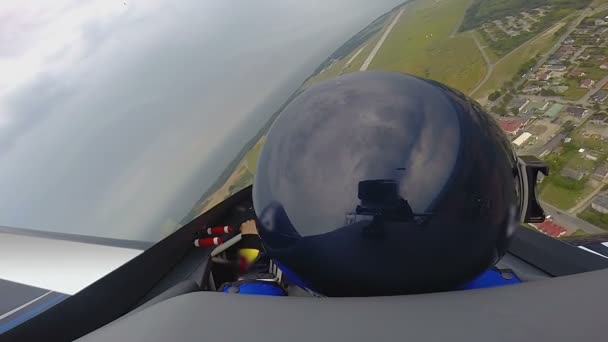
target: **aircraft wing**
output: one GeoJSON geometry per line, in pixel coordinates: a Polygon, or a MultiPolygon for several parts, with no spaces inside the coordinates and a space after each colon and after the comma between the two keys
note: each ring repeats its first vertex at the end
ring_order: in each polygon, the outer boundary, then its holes
{"type": "Polygon", "coordinates": [[[135,257],[152,244],[147,242],[111,239],[5,227],[0,227],[0,334],[16,326],[76,293],[135,257]]]}
{"type": "Polygon", "coordinates": [[[608,234],[602,234],[598,235],[592,235],[588,236],[572,237],[562,238],[562,240],[568,243],[576,246],[586,251],[603,257],[608,259],[608,234]]]}

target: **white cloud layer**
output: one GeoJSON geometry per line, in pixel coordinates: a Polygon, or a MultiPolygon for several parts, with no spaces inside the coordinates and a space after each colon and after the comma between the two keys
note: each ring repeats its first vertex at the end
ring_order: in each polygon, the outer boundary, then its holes
{"type": "Polygon", "coordinates": [[[169,219],[178,220],[223,170],[245,141],[255,134],[265,120],[321,61],[351,35],[401,1],[334,0],[326,1],[262,0],[140,1],[105,0],[57,0],[53,1],[17,1],[0,4],[0,225],[142,240],[155,240],[161,237],[160,226],[169,219]]]}

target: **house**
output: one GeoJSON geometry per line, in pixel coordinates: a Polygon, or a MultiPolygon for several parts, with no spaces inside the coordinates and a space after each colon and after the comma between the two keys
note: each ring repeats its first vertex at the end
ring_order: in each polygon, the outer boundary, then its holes
{"type": "Polygon", "coordinates": [[[594,170],[594,172],[593,177],[600,181],[603,181],[608,175],[608,167],[604,166],[606,165],[602,165],[598,167],[594,170]]]}
{"type": "Polygon", "coordinates": [[[608,70],[608,63],[602,63],[604,64],[600,65],[600,69],[604,70],[608,70]]]}
{"type": "Polygon", "coordinates": [[[584,173],[580,171],[576,170],[566,167],[561,170],[560,175],[563,177],[569,178],[574,180],[579,181],[584,177],[584,173]]]}
{"type": "Polygon", "coordinates": [[[566,112],[567,114],[581,118],[589,114],[589,110],[581,107],[569,106],[568,108],[567,106],[566,112]]]}
{"type": "Polygon", "coordinates": [[[568,45],[574,44],[575,43],[575,39],[571,38],[566,39],[563,43],[563,44],[568,45]]]}
{"type": "Polygon", "coordinates": [[[521,146],[529,140],[532,136],[532,134],[528,132],[524,132],[512,142],[516,147],[520,147],[521,146]]]}
{"type": "Polygon", "coordinates": [[[543,81],[547,81],[552,77],[547,73],[538,73],[536,76],[536,80],[543,81]]]}
{"type": "Polygon", "coordinates": [[[530,100],[523,98],[515,98],[509,103],[508,107],[517,109],[519,113],[523,112],[525,108],[530,102],[530,100]]]}
{"type": "Polygon", "coordinates": [[[544,234],[550,236],[554,238],[558,238],[563,236],[567,234],[567,230],[563,227],[554,223],[551,220],[547,219],[543,222],[538,224],[532,224],[532,226],[544,234]]]}
{"type": "Polygon", "coordinates": [[[541,115],[548,109],[551,104],[550,102],[546,101],[531,101],[528,105],[526,109],[524,114],[537,115],[541,115]]]}
{"type": "Polygon", "coordinates": [[[541,91],[542,89],[540,86],[536,85],[531,85],[524,87],[522,90],[522,92],[527,93],[537,93],[541,91]]]}
{"type": "Polygon", "coordinates": [[[580,88],[584,88],[589,89],[593,87],[595,83],[595,81],[590,79],[586,79],[582,81],[579,86],[580,88]]]}
{"type": "Polygon", "coordinates": [[[596,27],[597,26],[603,26],[608,24],[608,22],[602,19],[596,19],[594,23],[596,27]]]}
{"type": "Polygon", "coordinates": [[[545,113],[545,116],[549,117],[552,120],[556,119],[561,112],[564,106],[556,103],[557,104],[553,104],[545,113]]]}
{"type": "Polygon", "coordinates": [[[592,209],[593,209],[603,214],[608,214],[608,196],[606,195],[597,195],[593,200],[591,205],[592,209]]]}
{"type": "Polygon", "coordinates": [[[590,100],[597,103],[603,103],[607,98],[608,100],[608,91],[604,90],[600,90],[593,95],[591,96],[590,100]]]}
{"type": "Polygon", "coordinates": [[[498,119],[497,121],[499,125],[505,133],[513,135],[516,135],[522,127],[524,125],[524,121],[521,119],[498,119]]]}
{"type": "Polygon", "coordinates": [[[586,73],[584,71],[576,70],[577,71],[573,71],[567,74],[568,76],[569,77],[574,78],[578,78],[586,76],[586,73]]]}
{"type": "Polygon", "coordinates": [[[608,124],[605,119],[608,119],[608,115],[604,113],[597,113],[593,115],[592,115],[590,119],[591,123],[596,124],[603,124],[601,125],[608,124]]]}
{"type": "Polygon", "coordinates": [[[544,67],[546,70],[551,71],[566,71],[567,69],[567,67],[565,65],[561,64],[558,64],[554,65],[548,65],[544,67]]]}

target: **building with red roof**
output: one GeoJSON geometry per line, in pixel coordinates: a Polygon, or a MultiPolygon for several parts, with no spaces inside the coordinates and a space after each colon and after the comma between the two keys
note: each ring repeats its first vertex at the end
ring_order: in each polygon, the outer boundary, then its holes
{"type": "Polygon", "coordinates": [[[566,233],[567,235],[567,230],[565,228],[554,223],[550,220],[548,219],[543,222],[544,223],[536,224],[531,225],[536,228],[538,230],[546,235],[556,238],[563,237],[566,233]]]}
{"type": "Polygon", "coordinates": [[[522,119],[497,119],[498,123],[505,133],[515,135],[519,132],[522,127],[524,123],[522,119]]]}

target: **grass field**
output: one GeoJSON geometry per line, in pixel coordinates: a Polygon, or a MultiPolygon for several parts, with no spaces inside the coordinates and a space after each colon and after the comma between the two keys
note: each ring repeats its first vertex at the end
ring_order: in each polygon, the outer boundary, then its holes
{"type": "Polygon", "coordinates": [[[369,69],[378,69],[405,72],[434,79],[445,83],[465,92],[471,91],[485,75],[486,65],[484,60],[473,39],[467,34],[452,35],[458,27],[470,0],[440,0],[438,1],[416,1],[408,5],[404,13],[398,22],[371,64],[369,69]]]}
{"type": "Polygon", "coordinates": [[[578,154],[574,156],[565,163],[565,166],[574,169],[591,173],[595,168],[597,162],[584,158],[585,154],[581,153],[578,153],[578,154]]]}
{"type": "Polygon", "coordinates": [[[576,101],[583,97],[589,90],[590,89],[579,88],[580,80],[573,79],[569,79],[565,82],[569,87],[562,95],[563,99],[570,101],[576,101]]]}
{"type": "MultiPolygon", "coordinates": [[[[359,47],[352,52],[347,56],[335,62],[321,73],[318,74],[308,80],[304,85],[305,88],[318,82],[336,77],[343,74],[359,71],[365,60],[369,55],[376,44],[379,40],[387,25],[386,21],[384,28],[379,32],[374,35],[359,47]]],[[[394,16],[389,16],[387,21],[393,20],[394,16]]]]}
{"type": "Polygon", "coordinates": [[[578,146],[580,146],[589,150],[592,150],[599,153],[604,154],[608,153],[608,142],[595,138],[581,136],[583,134],[577,133],[573,138],[578,146]]]}
{"type": "Polygon", "coordinates": [[[245,164],[247,169],[252,175],[255,174],[257,165],[257,160],[258,160],[261,149],[266,138],[262,137],[256,144],[247,154],[245,157],[245,164]]]}
{"type": "Polygon", "coordinates": [[[501,88],[505,82],[512,80],[519,70],[521,66],[537,55],[547,52],[560,39],[554,35],[566,23],[560,22],[538,37],[524,44],[512,52],[495,65],[494,71],[486,83],[475,93],[471,95],[479,101],[484,101],[490,93],[501,88]]]}
{"type": "Polygon", "coordinates": [[[496,54],[491,48],[485,44],[484,39],[482,35],[479,31],[475,30],[471,32],[470,30],[471,34],[475,35],[482,46],[491,63],[495,63],[500,60],[501,57],[496,54]]]}
{"type": "Polygon", "coordinates": [[[564,188],[550,182],[543,186],[541,193],[541,199],[546,202],[554,206],[563,210],[566,210],[576,205],[578,201],[589,195],[594,189],[587,184],[581,190],[573,190],[564,188]]]}
{"type": "Polygon", "coordinates": [[[587,208],[587,209],[577,215],[580,218],[594,225],[603,229],[608,230],[608,214],[602,214],[598,212],[590,207],[587,208]]]}
{"type": "MultiPolygon", "coordinates": [[[[578,70],[585,72],[587,75],[584,77],[587,78],[592,79],[597,82],[598,81],[607,76],[608,76],[608,70],[604,70],[599,68],[599,64],[602,64],[600,63],[597,65],[586,67],[579,67],[578,70]]],[[[601,54],[608,55],[608,51],[604,52],[600,52],[603,53],[601,54]]]]}
{"type": "Polygon", "coordinates": [[[603,5],[608,4],[608,0],[593,0],[590,6],[594,8],[603,5]]]}
{"type": "Polygon", "coordinates": [[[585,177],[579,181],[564,177],[559,174],[564,167],[567,167],[584,172],[589,173],[595,168],[597,162],[584,159],[584,155],[578,152],[580,146],[573,144],[564,144],[559,154],[551,154],[545,160],[549,166],[551,171],[549,176],[545,177],[544,181],[539,186],[540,195],[542,200],[554,206],[564,210],[570,209],[574,206],[582,199],[592,193],[594,189],[588,181],[588,177],[585,177]]]}

